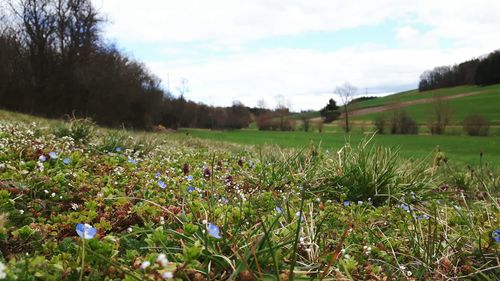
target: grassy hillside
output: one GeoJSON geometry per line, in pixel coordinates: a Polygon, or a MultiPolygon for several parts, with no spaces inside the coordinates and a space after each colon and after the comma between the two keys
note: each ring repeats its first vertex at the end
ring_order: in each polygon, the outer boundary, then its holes
{"type": "Polygon", "coordinates": [[[437,96],[441,97],[458,95],[459,94],[474,92],[483,92],[487,93],[491,91],[500,91],[500,85],[495,85],[484,87],[469,85],[467,86],[463,86],[447,88],[433,90],[431,91],[420,92],[417,90],[412,90],[394,94],[387,96],[360,102],[355,104],[355,108],[364,108],[389,104],[394,103],[416,100],[426,98],[432,98],[437,96]]]}
{"type": "MultiPolygon", "coordinates": [[[[479,113],[486,117],[493,125],[500,125],[500,111],[498,106],[500,103],[500,85],[486,87],[468,86],[445,89],[419,93],[414,91],[384,97],[359,103],[355,109],[372,107],[390,104],[396,104],[400,102],[410,101],[427,98],[431,98],[435,96],[452,96],[461,94],[477,92],[479,95],[466,96],[448,100],[448,102],[452,110],[452,124],[460,124],[465,117],[473,113],[479,113]]],[[[403,108],[420,124],[427,124],[433,113],[433,103],[428,103],[411,105],[403,108]]],[[[353,120],[374,120],[376,116],[390,114],[390,112],[382,112],[363,115],[353,117],[353,120]]]]}
{"type": "MultiPolygon", "coordinates": [[[[500,125],[500,110],[497,108],[500,103],[500,85],[486,86],[488,87],[470,86],[464,86],[440,89],[423,92],[418,92],[418,90],[411,90],[387,96],[360,102],[354,104],[349,108],[352,111],[390,105],[397,105],[398,103],[415,101],[437,97],[451,97],[471,93],[477,94],[477,95],[458,97],[454,99],[449,99],[448,101],[452,109],[452,124],[459,125],[467,115],[478,113],[482,114],[490,121],[492,125],[500,125]]],[[[416,104],[403,107],[418,123],[423,125],[428,123],[429,119],[433,112],[432,102],[430,103],[416,104]]],[[[352,117],[353,121],[373,121],[377,116],[391,114],[391,111],[374,113],[368,113],[352,117]]],[[[289,117],[299,120],[303,115],[310,118],[319,117],[319,112],[307,112],[309,113],[295,114],[289,117]]]]}

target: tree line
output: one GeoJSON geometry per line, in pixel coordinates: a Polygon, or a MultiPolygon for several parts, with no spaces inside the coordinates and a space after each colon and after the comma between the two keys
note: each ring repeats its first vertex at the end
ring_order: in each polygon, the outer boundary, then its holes
{"type": "Polygon", "coordinates": [[[213,128],[246,128],[251,121],[251,109],[238,102],[229,107],[213,107],[186,100],[183,96],[175,97],[168,91],[161,88],[161,80],[149,71],[144,64],[125,55],[113,44],[108,43],[102,35],[102,29],[105,19],[93,5],[90,0],[18,0],[14,1],[0,0],[0,106],[5,109],[52,118],[67,116],[90,118],[99,124],[114,127],[122,126],[138,129],[151,129],[159,125],[169,128],[186,127],[213,128]]]}
{"type": "Polygon", "coordinates": [[[434,89],[464,85],[478,85],[482,86],[500,83],[500,50],[496,50],[486,56],[469,60],[453,66],[443,66],[437,67],[432,70],[425,71],[420,77],[419,87],[419,91],[425,91],[434,89]]]}

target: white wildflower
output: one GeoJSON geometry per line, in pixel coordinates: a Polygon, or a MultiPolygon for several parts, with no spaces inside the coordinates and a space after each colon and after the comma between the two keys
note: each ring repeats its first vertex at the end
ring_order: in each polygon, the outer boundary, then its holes
{"type": "Polygon", "coordinates": [[[161,273],[163,274],[161,275],[163,279],[167,280],[168,279],[173,279],[174,277],[173,273],[171,272],[163,272],[165,273],[161,273]]]}
{"type": "Polygon", "coordinates": [[[4,265],[1,261],[0,264],[0,279],[5,279],[7,276],[5,272],[6,267],[5,264],[4,265]]]}
{"type": "Polygon", "coordinates": [[[157,262],[163,266],[163,267],[167,266],[169,262],[165,254],[161,253],[162,254],[159,254],[156,260],[156,262],[157,262]]]}
{"type": "Polygon", "coordinates": [[[151,264],[149,261],[146,261],[142,262],[142,263],[140,267],[141,269],[145,269],[149,267],[151,264]]]}

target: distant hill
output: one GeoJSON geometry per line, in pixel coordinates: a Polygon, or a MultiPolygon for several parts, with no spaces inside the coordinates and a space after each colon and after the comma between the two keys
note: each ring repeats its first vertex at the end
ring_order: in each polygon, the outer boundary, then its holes
{"type": "MultiPolygon", "coordinates": [[[[477,113],[481,114],[490,121],[492,125],[500,125],[500,84],[482,87],[470,85],[439,89],[421,92],[416,89],[402,92],[378,98],[357,102],[350,106],[351,121],[373,121],[378,115],[388,115],[397,109],[403,109],[421,125],[426,124],[433,113],[433,103],[436,97],[442,97],[450,106],[452,110],[451,124],[460,125],[464,118],[471,114],[477,113]]],[[[303,115],[313,118],[319,117],[319,112],[308,112],[300,114],[294,114],[289,117],[300,120],[303,115]]]]}
{"type": "Polygon", "coordinates": [[[436,97],[440,97],[448,103],[452,110],[451,123],[457,125],[461,123],[465,117],[471,114],[477,113],[481,114],[490,121],[492,125],[500,125],[500,84],[485,87],[475,86],[463,86],[439,89],[423,92],[416,90],[408,91],[357,103],[351,109],[352,120],[374,120],[378,115],[389,114],[396,109],[403,109],[420,124],[426,124],[433,113],[433,107],[436,97]]]}

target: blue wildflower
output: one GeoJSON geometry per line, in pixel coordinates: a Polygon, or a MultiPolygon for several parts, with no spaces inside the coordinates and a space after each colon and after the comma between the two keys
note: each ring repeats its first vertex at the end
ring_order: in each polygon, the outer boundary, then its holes
{"type": "Polygon", "coordinates": [[[160,172],[156,172],[155,176],[157,177],[155,178],[160,178],[161,177],[161,173],[160,172]]]}
{"type": "Polygon", "coordinates": [[[158,180],[158,186],[163,189],[164,189],[168,186],[161,180],[158,180]]]}
{"type": "Polygon", "coordinates": [[[96,228],[95,228],[88,224],[84,224],[80,223],[76,225],[76,231],[79,236],[85,239],[92,239],[95,235],[97,231],[96,228]]]}
{"type": "Polygon", "coordinates": [[[116,152],[121,152],[122,150],[122,148],[120,147],[116,147],[116,152]]]}
{"type": "Polygon", "coordinates": [[[186,179],[189,181],[192,181],[193,180],[193,176],[192,175],[188,175],[187,177],[186,175],[186,179]]]}
{"type": "Polygon", "coordinates": [[[495,242],[500,243],[500,230],[496,230],[492,231],[492,237],[495,242]]]}
{"type": "Polygon", "coordinates": [[[135,165],[136,163],[137,165],[137,160],[133,159],[134,158],[130,158],[129,157],[128,162],[135,165]]]}
{"type": "Polygon", "coordinates": [[[45,155],[41,155],[40,157],[39,155],[39,162],[45,162],[47,159],[45,155]]]}
{"type": "Polygon", "coordinates": [[[276,205],[275,210],[280,214],[284,213],[283,212],[282,207],[281,209],[278,205],[277,207],[276,205]]]}
{"type": "Polygon", "coordinates": [[[67,157],[67,158],[64,159],[63,162],[65,165],[69,165],[71,163],[71,159],[67,157]]]}
{"type": "Polygon", "coordinates": [[[404,210],[407,211],[411,210],[410,209],[410,208],[407,204],[403,203],[399,206],[404,210]]]}
{"type": "Polygon", "coordinates": [[[422,215],[417,216],[417,219],[420,220],[428,220],[429,218],[430,217],[426,214],[422,215]]]}
{"type": "Polygon", "coordinates": [[[347,207],[348,206],[350,205],[350,201],[349,200],[345,200],[344,202],[343,200],[343,205],[347,207]]]}
{"type": "Polygon", "coordinates": [[[187,189],[187,192],[191,192],[190,193],[195,191],[195,188],[191,186],[190,185],[187,189]]]}
{"type": "Polygon", "coordinates": [[[54,152],[50,152],[49,155],[51,159],[57,159],[58,157],[56,153],[54,152]]]}
{"type": "Polygon", "coordinates": [[[223,238],[220,235],[220,228],[217,226],[211,223],[209,223],[207,227],[209,235],[213,237],[218,239],[223,238]]]}

